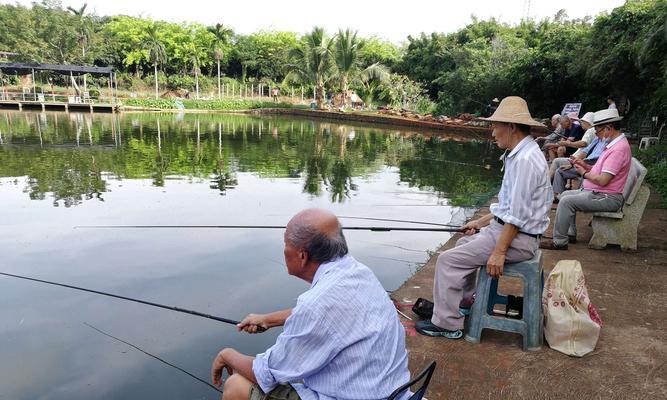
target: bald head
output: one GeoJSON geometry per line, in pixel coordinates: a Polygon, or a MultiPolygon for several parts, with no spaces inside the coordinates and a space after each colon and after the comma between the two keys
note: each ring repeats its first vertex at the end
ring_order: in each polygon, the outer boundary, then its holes
{"type": "Polygon", "coordinates": [[[294,247],[306,250],[311,260],[318,263],[323,263],[336,258],[346,255],[348,251],[347,244],[342,232],[342,228],[336,216],[328,211],[317,209],[307,209],[300,212],[293,217],[288,224],[285,235],[286,240],[294,247]]]}

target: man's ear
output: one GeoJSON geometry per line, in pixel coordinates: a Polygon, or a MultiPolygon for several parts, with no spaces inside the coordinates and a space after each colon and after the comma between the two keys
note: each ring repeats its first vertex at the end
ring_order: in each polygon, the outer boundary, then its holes
{"type": "Polygon", "coordinates": [[[301,264],[302,266],[308,263],[309,257],[308,253],[305,249],[301,249],[299,253],[299,257],[301,261],[301,264]]]}

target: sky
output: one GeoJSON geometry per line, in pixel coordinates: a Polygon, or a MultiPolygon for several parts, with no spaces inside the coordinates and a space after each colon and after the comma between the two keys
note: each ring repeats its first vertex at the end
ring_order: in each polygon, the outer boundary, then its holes
{"type": "MultiPolygon", "coordinates": [[[[202,0],[174,1],[166,0],[88,0],[88,9],[101,16],[121,14],[177,22],[196,22],[208,25],[219,23],[232,27],[236,33],[246,34],[262,30],[279,30],[305,33],[315,26],[322,26],[330,33],[342,28],[358,29],[360,36],[377,36],[399,44],[405,41],[408,35],[416,36],[423,32],[453,32],[470,23],[472,14],[481,20],[494,17],[502,22],[513,24],[528,16],[534,19],[552,17],[562,8],[570,18],[579,18],[587,15],[594,16],[602,12],[607,12],[623,4],[625,0],[595,0],[591,1],[573,0],[457,0],[379,1],[341,0],[323,2],[316,0],[248,0],[244,1],[202,0]]],[[[86,1],[81,0],[62,0],[63,5],[79,9],[86,1]]],[[[2,4],[17,3],[30,6],[31,0],[8,1],[0,0],[2,4]]]]}

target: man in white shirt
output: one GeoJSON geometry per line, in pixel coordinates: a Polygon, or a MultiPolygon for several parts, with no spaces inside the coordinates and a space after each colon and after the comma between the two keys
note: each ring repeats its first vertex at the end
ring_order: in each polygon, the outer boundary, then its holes
{"type": "Polygon", "coordinates": [[[486,270],[480,271],[496,278],[502,275],[504,264],[523,261],[533,257],[538,248],[540,237],[550,224],[548,216],[553,198],[552,187],[548,178],[548,166],[539,147],[530,134],[530,126],[544,126],[531,118],[526,102],[522,98],[513,96],[503,99],[495,113],[487,119],[492,122],[494,137],[498,146],[506,151],[504,176],[497,203],[490,205],[491,213],[463,226],[462,231],[469,235],[460,239],[455,247],[441,254],[437,259],[434,287],[434,308],[432,320],[417,322],[416,329],[420,334],[457,339],[463,337],[463,331],[465,311],[460,309],[474,293],[476,272],[480,265],[486,264],[486,270]]]}
{"type": "MultiPolygon", "coordinates": [[[[350,256],[341,226],[335,215],[323,210],[307,209],[294,216],[287,226],[284,237],[284,255],[288,273],[310,283],[310,288],[298,297],[295,308],[261,315],[251,314],[238,324],[238,329],[251,333],[279,326],[285,326],[274,345],[254,357],[242,354],[231,348],[223,349],[214,360],[212,367],[212,379],[215,385],[221,385],[222,370],[227,369],[230,375],[224,386],[224,400],[285,400],[386,399],[396,388],[410,380],[409,374],[404,329],[397,317],[395,307],[384,289],[371,270],[350,256]]],[[[397,399],[404,400],[410,393],[404,392],[397,399]]]]}

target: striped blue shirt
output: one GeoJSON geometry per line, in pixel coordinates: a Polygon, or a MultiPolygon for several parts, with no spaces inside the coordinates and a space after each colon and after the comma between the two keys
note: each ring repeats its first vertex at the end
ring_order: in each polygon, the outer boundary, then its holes
{"type": "Polygon", "coordinates": [[[549,213],[553,200],[553,190],[548,175],[548,166],[544,156],[539,147],[531,136],[527,136],[520,142],[514,148],[505,158],[504,174],[500,191],[498,195],[499,202],[491,204],[490,210],[493,215],[510,224],[517,226],[521,232],[533,234],[543,234],[549,224],[549,213]]]}
{"type": "Polygon", "coordinates": [[[281,383],[291,383],[303,400],[358,399],[385,399],[398,387],[410,380],[404,330],[399,320],[394,306],[384,289],[371,270],[349,255],[321,265],[315,275],[310,289],[300,296],[275,344],[265,352],[257,355],[253,363],[253,370],[259,385],[266,394],[281,383]]]}

